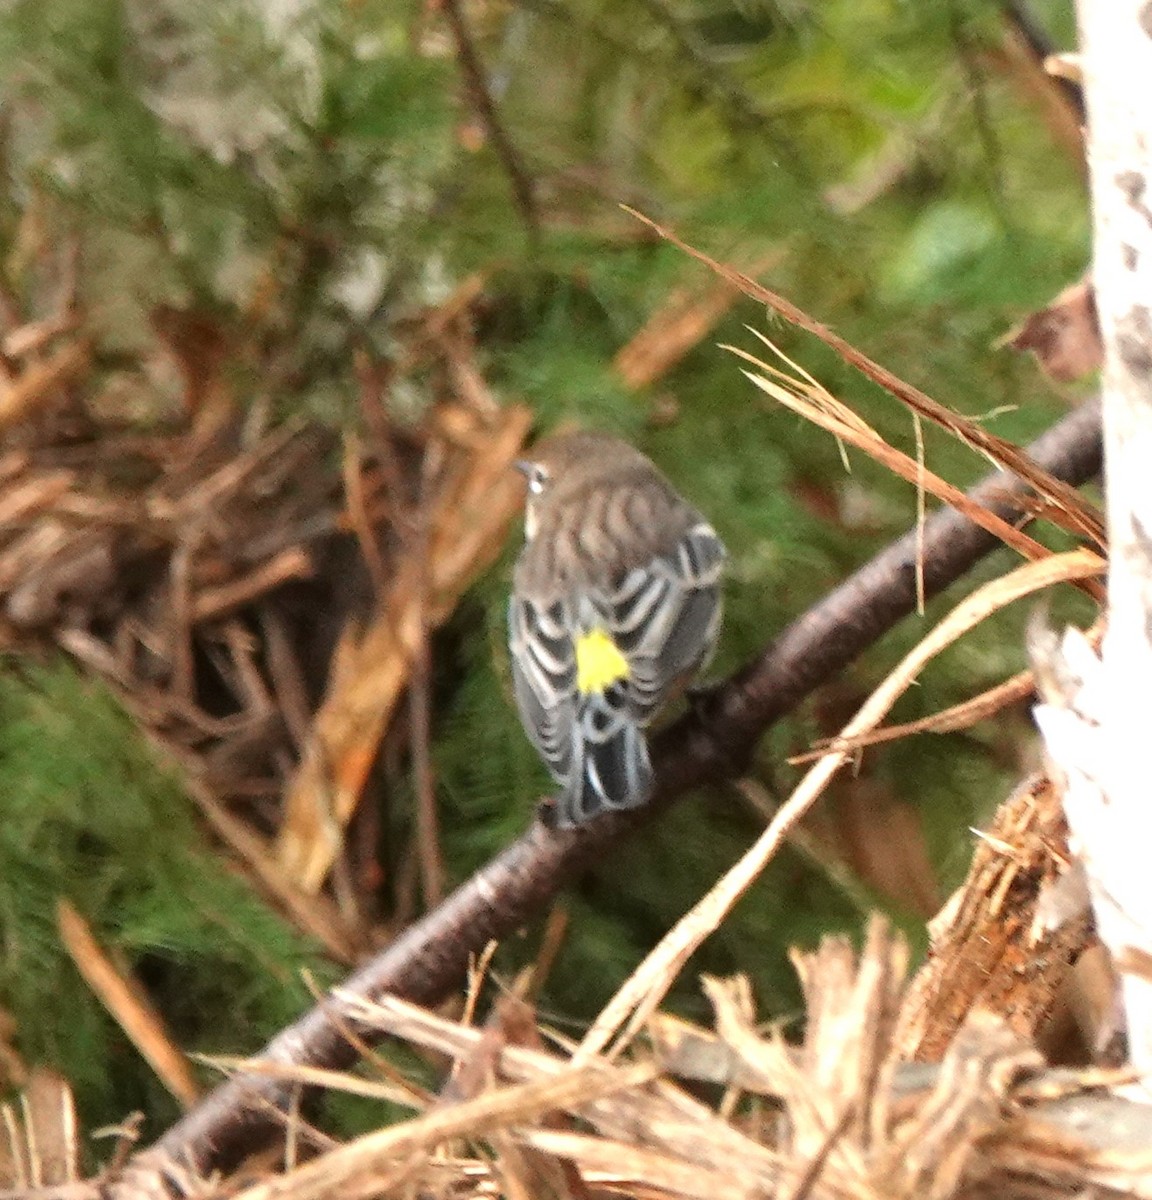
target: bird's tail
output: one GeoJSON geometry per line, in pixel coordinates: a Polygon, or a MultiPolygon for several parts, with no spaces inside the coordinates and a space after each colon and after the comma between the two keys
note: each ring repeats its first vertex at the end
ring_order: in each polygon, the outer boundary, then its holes
{"type": "Polygon", "coordinates": [[[569,827],[586,821],[603,811],[631,809],[643,805],[653,794],[654,776],[644,731],[634,719],[613,706],[602,693],[584,697],[579,718],[574,724],[571,767],[554,816],[557,827],[569,827]]]}

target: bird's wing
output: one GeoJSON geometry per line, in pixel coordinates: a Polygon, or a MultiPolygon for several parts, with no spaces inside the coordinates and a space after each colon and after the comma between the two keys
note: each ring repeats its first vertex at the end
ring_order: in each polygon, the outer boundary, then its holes
{"type": "Polygon", "coordinates": [[[557,601],[546,608],[514,595],[510,598],[508,614],[510,650],[514,695],[525,730],[555,777],[562,782],[570,776],[573,764],[573,732],[576,719],[576,668],[575,653],[562,601],[557,601]]]}
{"type": "Polygon", "coordinates": [[[630,664],[629,694],[638,720],[643,724],[709,661],[717,640],[722,612],[720,580],[725,558],[724,548],[712,527],[702,520],[689,527],[670,553],[655,558],[644,567],[631,570],[611,598],[611,634],[630,664]]]}
{"type": "Polygon", "coordinates": [[[670,551],[633,570],[612,591],[584,590],[543,605],[513,594],[508,613],[514,695],[526,732],[562,788],[553,822],[563,827],[579,823],[603,809],[624,809],[643,803],[652,792],[652,770],[641,729],[681,685],[706,663],[715,645],[721,614],[719,582],[725,550],[712,528],[703,521],[691,525],[670,551]],[[578,690],[576,652],[571,631],[602,624],[629,664],[628,678],[584,696],[578,690]]]}
{"type": "Polygon", "coordinates": [[[582,823],[602,811],[630,809],[646,803],[652,792],[654,777],[643,732],[632,713],[628,695],[623,687],[615,686],[603,691],[580,696],[577,707],[579,735],[573,739],[572,768],[552,822],[561,827],[582,823]]]}

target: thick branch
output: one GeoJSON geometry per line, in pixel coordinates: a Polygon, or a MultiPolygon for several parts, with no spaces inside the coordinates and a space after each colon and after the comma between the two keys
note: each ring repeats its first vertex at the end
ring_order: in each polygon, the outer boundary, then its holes
{"type": "MultiPolygon", "coordinates": [[[[918,540],[915,530],[891,545],[783,631],[765,652],[720,687],[710,703],[689,713],[658,737],[654,752],[658,776],[658,798],[642,812],[604,818],[572,831],[551,832],[538,823],[349,979],[341,991],[371,997],[392,993],[421,1004],[434,1004],[460,985],[470,960],[493,939],[504,938],[540,913],[566,882],[691,787],[740,771],[765,729],[856,658],[917,606],[916,555],[920,544],[926,595],[939,594],[1000,543],[952,509],[941,509],[928,520],[918,540]]],[[[149,1172],[162,1169],[167,1158],[203,1171],[223,1167],[267,1141],[276,1131],[291,1089],[271,1077],[239,1076],[222,1085],[139,1158],[128,1185],[147,1186],[149,1172]]],[[[329,998],[272,1041],[260,1056],[278,1061],[346,1069],[357,1054],[342,1032],[339,1001],[329,998]]],[[[1093,402],[1071,413],[1029,447],[1033,460],[1071,485],[1093,478],[1100,466],[1099,411],[1093,402]]],[[[1014,476],[997,472],[971,494],[1010,519],[1021,515],[1011,499],[1028,491],[1014,476]]]]}

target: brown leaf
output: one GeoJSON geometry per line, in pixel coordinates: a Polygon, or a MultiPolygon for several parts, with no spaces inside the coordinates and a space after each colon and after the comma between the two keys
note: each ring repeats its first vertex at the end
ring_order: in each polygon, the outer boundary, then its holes
{"type": "Polygon", "coordinates": [[[1061,292],[1052,303],[1032,314],[1007,334],[1002,343],[1016,350],[1032,352],[1043,371],[1057,382],[1071,382],[1099,369],[1102,363],[1103,352],[1093,287],[1089,279],[1085,278],[1061,292]]]}
{"type": "Polygon", "coordinates": [[[228,423],[235,409],[235,398],[224,371],[227,359],[232,350],[227,333],[221,324],[207,313],[181,309],[160,303],[150,313],[152,326],[158,338],[170,355],[179,374],[183,387],[182,404],[198,435],[204,436],[228,423]]]}
{"type": "Polygon", "coordinates": [[[842,788],[832,817],[840,850],[855,872],[871,887],[892,898],[903,906],[927,918],[939,908],[939,887],[927,845],[921,819],[915,808],[892,795],[881,782],[859,777],[842,788]]]}

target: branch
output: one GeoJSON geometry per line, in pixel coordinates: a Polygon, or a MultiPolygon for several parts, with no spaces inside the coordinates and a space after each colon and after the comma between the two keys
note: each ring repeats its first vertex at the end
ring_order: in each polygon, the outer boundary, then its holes
{"type": "MultiPolygon", "coordinates": [[[[470,960],[492,940],[507,936],[543,911],[565,883],[628,836],[655,819],[674,798],[694,787],[741,771],[765,730],[853,661],[917,606],[917,551],[919,546],[925,595],[937,595],[1000,544],[997,539],[948,507],[931,515],[918,537],[915,529],[891,545],[784,630],[766,650],[654,741],[658,788],[653,804],[637,812],[608,816],[572,831],[550,831],[537,823],[343,984],[341,994],[371,998],[390,993],[422,1005],[436,1004],[461,984],[470,960]]],[[[203,1172],[228,1166],[273,1138],[296,1088],[267,1075],[239,1075],[224,1083],[134,1161],[118,1195],[154,1194],[171,1162],[203,1172]]],[[[329,996],[270,1043],[260,1057],[278,1062],[346,1069],[357,1057],[347,1032],[370,1036],[347,1018],[347,1004],[329,996]]],[[[1099,408],[1092,402],[1070,413],[1027,449],[1034,462],[1071,485],[1093,478],[1100,468],[1099,408]]],[[[970,495],[1007,517],[1020,518],[1029,489],[1012,475],[1001,471],[984,480],[970,495]]]]}
{"type": "Polygon", "coordinates": [[[522,164],[510,137],[503,125],[459,0],[444,0],[443,10],[455,40],[459,62],[475,107],[485,127],[510,181],[515,202],[530,233],[535,237],[539,232],[540,222],[533,182],[522,164]]]}

